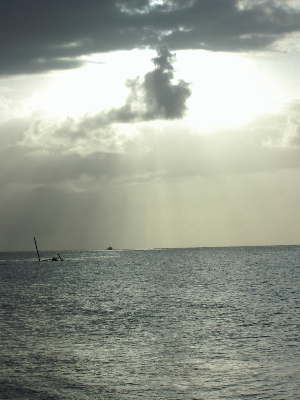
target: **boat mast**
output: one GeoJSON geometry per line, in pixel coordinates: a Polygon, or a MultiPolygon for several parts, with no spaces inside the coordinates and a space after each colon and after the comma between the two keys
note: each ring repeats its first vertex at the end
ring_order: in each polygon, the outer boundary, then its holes
{"type": "Polygon", "coordinates": [[[40,256],[37,244],[36,238],[34,236],[34,241],[35,245],[38,258],[39,263],[41,260],[40,261],[40,256]]]}

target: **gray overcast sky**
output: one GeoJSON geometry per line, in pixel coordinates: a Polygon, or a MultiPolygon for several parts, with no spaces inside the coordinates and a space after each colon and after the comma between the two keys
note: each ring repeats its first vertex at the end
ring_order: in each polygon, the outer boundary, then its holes
{"type": "Polygon", "coordinates": [[[0,74],[0,250],[33,249],[32,236],[38,235],[42,247],[52,249],[98,249],[111,245],[122,248],[274,244],[300,244],[299,182],[300,168],[300,56],[300,3],[294,0],[110,0],[37,1],[4,0],[0,6],[1,59],[0,74]]]}

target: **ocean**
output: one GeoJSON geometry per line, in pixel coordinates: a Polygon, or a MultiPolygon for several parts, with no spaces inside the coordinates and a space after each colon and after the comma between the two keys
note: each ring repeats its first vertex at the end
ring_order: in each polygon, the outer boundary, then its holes
{"type": "Polygon", "coordinates": [[[238,400],[247,399],[300,400],[300,247],[296,246],[209,248],[62,252],[64,262],[36,262],[34,253],[0,253],[0,400],[62,400],[135,399],[238,400]]]}

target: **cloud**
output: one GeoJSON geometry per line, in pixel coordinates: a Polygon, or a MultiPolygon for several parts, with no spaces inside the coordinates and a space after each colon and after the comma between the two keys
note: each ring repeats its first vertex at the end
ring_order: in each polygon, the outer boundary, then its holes
{"type": "Polygon", "coordinates": [[[182,117],[186,108],[185,103],[186,100],[191,94],[187,83],[181,80],[177,85],[172,84],[173,74],[172,55],[165,47],[159,51],[158,56],[154,58],[154,62],[157,67],[154,71],[148,73],[145,77],[143,86],[144,86],[146,108],[145,119],[155,119],[160,118],[173,119],[182,117]]]}
{"type": "Polygon", "coordinates": [[[190,177],[203,176],[209,177],[234,174],[254,174],[270,171],[278,171],[286,169],[298,169],[300,165],[299,128],[299,103],[292,103],[285,113],[267,116],[239,129],[204,136],[197,132],[187,128],[184,122],[167,120],[158,125],[154,122],[136,122],[132,128],[136,133],[132,135],[123,135],[121,131],[122,127],[108,124],[99,125],[101,121],[82,120],[77,125],[73,120],[66,121],[61,127],[39,123],[21,133],[19,122],[2,125],[0,140],[2,145],[0,157],[0,183],[7,188],[20,185],[31,187],[48,186],[68,188],[72,191],[89,191],[100,185],[114,182],[123,185],[160,180],[189,179],[190,177]],[[9,141],[1,140],[7,133],[15,130],[15,135],[11,135],[9,141]],[[293,123],[293,136],[286,128],[293,123]]]}
{"type": "Polygon", "coordinates": [[[88,138],[90,144],[92,143],[101,148],[101,151],[113,152],[118,151],[117,138],[111,126],[116,123],[123,123],[149,121],[158,120],[168,120],[179,119],[183,117],[186,110],[186,102],[191,93],[188,83],[182,80],[176,81],[174,78],[174,70],[173,63],[175,56],[166,48],[161,48],[157,50],[157,56],[153,58],[154,66],[154,70],[150,71],[146,75],[127,82],[129,93],[123,106],[106,111],[100,112],[94,115],[86,116],[77,121],[73,119],[69,118],[65,120],[51,123],[43,120],[34,120],[25,133],[24,144],[31,146],[38,147],[42,144],[44,148],[74,148],[77,144],[83,151],[84,143],[88,138]]]}
{"type": "Polygon", "coordinates": [[[288,149],[288,148],[292,151],[297,151],[297,148],[300,148],[300,100],[295,100],[287,105],[282,112],[272,116],[268,118],[262,118],[255,123],[264,127],[265,132],[267,133],[265,143],[268,147],[270,147],[281,149],[288,149]]]}
{"type": "Polygon", "coordinates": [[[282,142],[285,145],[295,147],[300,147],[300,101],[298,100],[299,101],[294,101],[288,108],[287,112],[288,114],[286,124],[286,129],[283,135],[282,142]]]}
{"type": "Polygon", "coordinates": [[[292,2],[263,0],[257,1],[217,0],[166,0],[162,1],[144,0],[139,1],[131,0],[89,0],[84,3],[78,0],[72,1],[72,10],[67,0],[56,2],[48,0],[42,2],[13,0],[5,0],[1,7],[0,19],[1,31],[1,59],[0,74],[34,73],[56,69],[74,68],[82,63],[81,56],[93,53],[147,47],[156,47],[165,45],[172,49],[204,49],[228,51],[255,50],[265,49],[288,34],[298,32],[300,28],[299,8],[294,6],[292,2]]]}
{"type": "MultiPolygon", "coordinates": [[[[262,221],[267,216],[270,225],[276,221],[288,230],[296,216],[291,212],[286,216],[285,210],[296,210],[300,195],[294,183],[299,180],[300,162],[300,147],[294,142],[287,146],[279,145],[286,133],[285,129],[287,121],[292,117],[294,122],[298,123],[299,105],[293,104],[282,114],[266,117],[237,130],[204,136],[188,129],[183,122],[168,120],[158,123],[141,121],[134,124],[137,133],[132,136],[118,135],[118,126],[105,125],[89,130],[82,120],[79,125],[69,121],[57,131],[50,125],[46,128],[39,125],[24,133],[25,121],[0,125],[0,182],[1,186],[0,213],[1,220],[0,239],[2,249],[33,248],[32,235],[37,234],[41,242],[41,248],[104,248],[109,244],[122,247],[138,247],[172,245],[182,245],[182,240],[197,240],[198,223],[210,227],[211,233],[203,234],[209,244],[242,244],[257,240],[257,227],[264,228],[262,221]],[[254,236],[243,236],[243,226],[252,226],[254,236]],[[232,232],[234,224],[241,227],[229,241],[228,232],[232,232]],[[35,140],[25,142],[26,135],[36,135],[35,140]],[[171,238],[177,233],[182,232],[174,242],[171,238]],[[76,139],[66,129],[76,131],[76,139]],[[7,133],[11,134],[9,140],[4,140],[7,133]],[[86,152],[81,152],[82,146],[86,146],[86,152]]],[[[291,241],[294,235],[273,235],[275,230],[270,228],[268,235],[261,235],[260,244],[272,236],[274,241],[284,241],[287,236],[291,241]]]]}
{"type": "Polygon", "coordinates": [[[188,83],[182,80],[173,84],[174,74],[174,68],[172,64],[174,57],[167,48],[162,48],[158,50],[158,55],[153,60],[155,66],[154,70],[146,74],[142,80],[138,79],[128,82],[130,92],[125,105],[118,109],[112,110],[105,115],[110,122],[115,122],[144,121],[158,119],[177,119],[183,117],[186,107],[186,101],[191,93],[188,83]]]}

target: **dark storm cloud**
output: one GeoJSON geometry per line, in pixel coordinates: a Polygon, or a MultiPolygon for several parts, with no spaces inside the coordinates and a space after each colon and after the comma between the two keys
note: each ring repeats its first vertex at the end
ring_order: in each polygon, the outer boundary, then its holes
{"type": "Polygon", "coordinates": [[[174,74],[174,69],[172,63],[174,57],[167,48],[162,48],[158,50],[157,56],[153,60],[155,66],[154,70],[146,74],[142,80],[137,79],[129,82],[130,92],[125,105],[121,108],[110,111],[107,115],[108,120],[112,122],[117,122],[142,121],[158,119],[174,119],[183,117],[186,107],[186,99],[190,96],[191,92],[187,83],[182,80],[173,84],[174,74]]]}
{"type": "Polygon", "coordinates": [[[80,65],[78,57],[92,53],[139,48],[147,46],[156,47],[164,44],[173,49],[206,49],[227,51],[254,50],[265,48],[286,34],[300,30],[300,12],[288,7],[286,1],[254,1],[250,2],[231,0],[168,0],[157,2],[149,0],[89,0],[85,1],[49,0],[42,1],[2,0],[0,7],[0,33],[1,57],[0,74],[30,73],[55,69],[71,68],[80,65]]]}
{"type": "Polygon", "coordinates": [[[191,93],[186,82],[181,80],[176,84],[172,84],[173,77],[174,79],[172,60],[172,55],[165,47],[159,51],[158,56],[154,58],[154,62],[157,68],[153,71],[148,73],[145,77],[143,85],[144,87],[146,108],[145,119],[165,118],[168,119],[178,118],[182,117],[186,108],[185,103],[191,93]]]}

